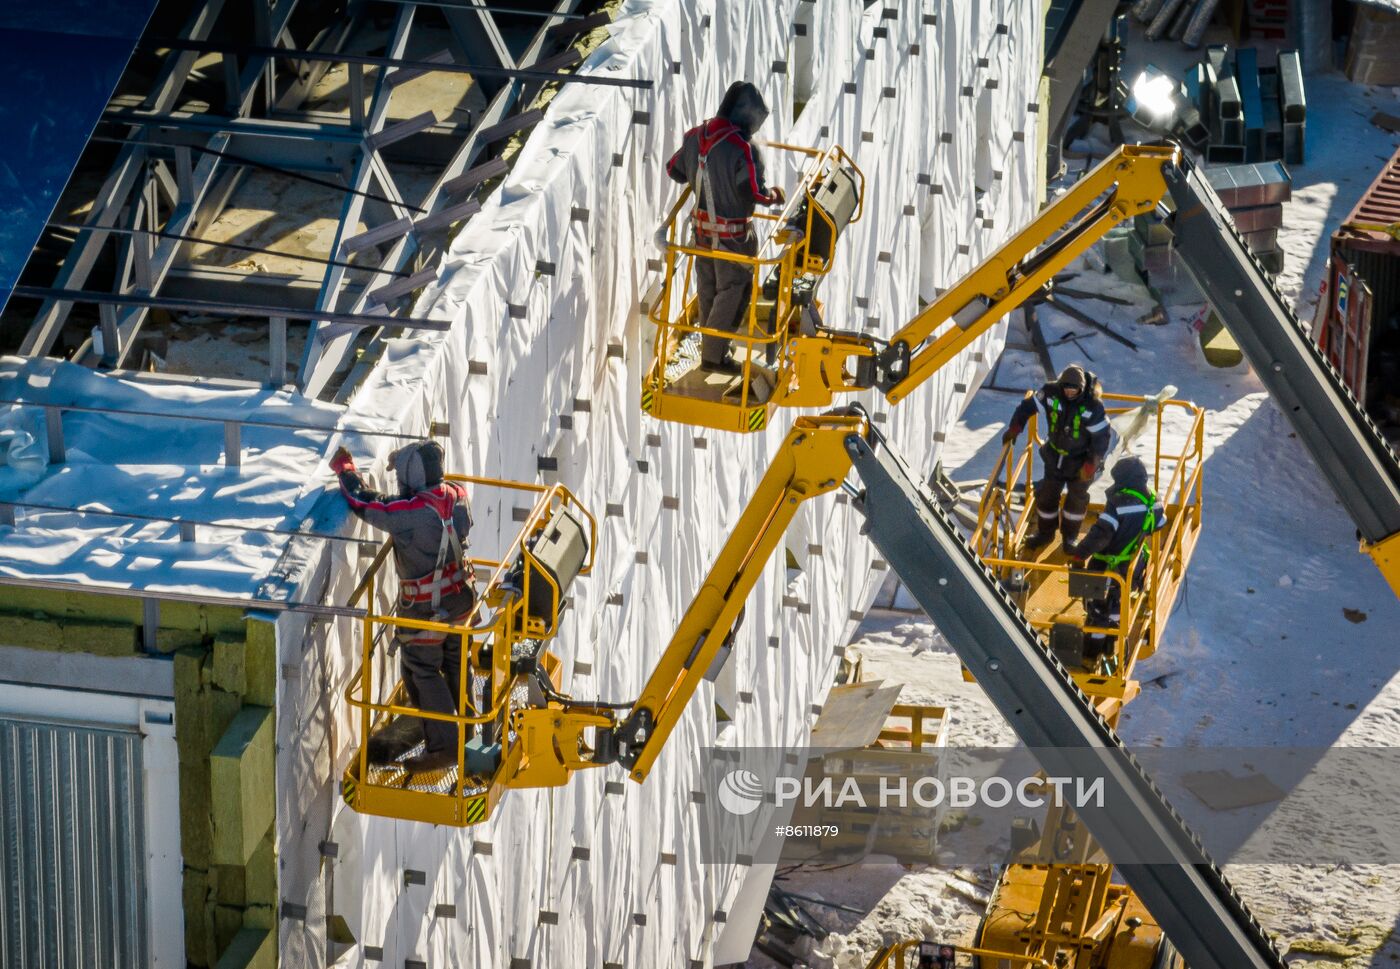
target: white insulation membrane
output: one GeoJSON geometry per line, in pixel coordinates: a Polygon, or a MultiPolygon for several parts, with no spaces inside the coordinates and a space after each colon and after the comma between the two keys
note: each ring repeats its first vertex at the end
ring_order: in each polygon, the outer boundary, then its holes
{"type": "MultiPolygon", "coordinates": [[[[640,413],[639,388],[653,333],[638,305],[659,277],[652,235],[678,191],[662,170],[684,131],[712,114],[730,81],[749,78],[761,88],[773,111],[759,137],[811,145],[841,143],[867,175],[866,216],[841,239],[836,268],[820,289],[829,323],[887,337],[1036,211],[1036,102],[1043,30],[1040,0],[863,4],[849,0],[639,0],[627,3],[582,72],[653,80],[651,91],[568,84],[552,102],[509,176],[455,241],[438,282],[421,296],[414,314],[452,320],[453,329],[394,340],[351,403],[350,418],[425,433],[430,421],[450,423],[449,469],[570,486],[599,519],[596,569],[576,583],[554,650],[564,661],[560,687],[580,698],[636,696],[796,412],[779,412],[766,434],[738,435],[657,422],[640,413]]],[[[343,694],[359,653],[357,624],[281,615],[277,814],[283,905],[279,943],[285,966],[323,964],[330,917],[342,917],[357,945],[329,948],[351,964],[454,966],[671,967],[729,962],[746,954],[758,911],[737,898],[761,900],[771,870],[702,864],[689,816],[705,748],[717,741],[716,700],[734,713],[723,742],[759,746],[802,745],[832,680],[841,650],[884,577],[851,509],[831,494],[804,504],[785,542],[800,571],[775,557],[750,598],[730,663],[716,684],[703,683],[644,786],[614,767],[581,772],[565,788],[510,791],[487,823],[466,830],[354,815],[338,801],[337,782],[357,737],[343,694]]],[[[872,396],[865,403],[914,464],[927,466],[1004,339],[998,327],[893,410],[872,396]]],[[[513,502],[480,496],[472,546],[487,555],[514,534],[513,502]]],[[[354,556],[308,563],[302,589],[329,579],[324,595],[344,604],[364,565],[354,556]]],[[[349,445],[383,482],[388,440],[349,438],[349,445]]],[[[770,182],[790,186],[795,175],[769,153],[770,182]]]]}

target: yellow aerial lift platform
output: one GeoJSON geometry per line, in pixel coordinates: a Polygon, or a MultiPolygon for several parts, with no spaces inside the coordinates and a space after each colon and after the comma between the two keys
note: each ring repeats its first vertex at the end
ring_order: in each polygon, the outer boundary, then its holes
{"type": "MultiPolygon", "coordinates": [[[[447,480],[533,496],[533,506],[501,561],[470,558],[473,569],[491,570],[485,590],[461,626],[391,616],[393,597],[384,591],[396,589],[386,542],[351,598],[351,604],[365,603],[361,634],[361,662],[345,695],[357,715],[357,732],[362,742],[352,755],[342,778],[342,795],[351,808],[364,813],[459,826],[484,822],[508,787],[556,786],[568,780],[568,742],[580,751],[585,730],[611,726],[612,721],[573,704],[568,710],[539,690],[541,670],[546,683],[559,666],[546,644],[558,633],[559,614],[572,580],[591,571],[597,532],[596,521],[566,488],[449,474],[447,480]],[[428,629],[463,637],[459,690],[465,712],[459,716],[420,710],[411,705],[403,687],[374,648],[401,629],[428,629]],[[425,774],[408,774],[399,764],[371,765],[364,740],[380,731],[411,727],[422,717],[453,722],[458,728],[458,764],[425,774]],[[382,699],[375,683],[391,685],[382,699]],[[537,744],[551,750],[550,756],[538,756],[537,744]]],[[[415,753],[410,748],[397,761],[415,753]]]]}
{"type": "MultiPolygon", "coordinates": [[[[970,543],[1107,723],[1116,727],[1121,712],[1141,691],[1133,675],[1138,662],[1154,654],[1200,533],[1205,414],[1197,406],[1178,400],[1161,401],[1105,394],[1106,409],[1111,416],[1144,407],[1154,409],[1155,460],[1150,464],[1154,494],[1166,507],[1167,527],[1152,533],[1123,571],[1133,577],[1143,563],[1140,587],[1118,573],[1088,573],[1066,561],[1058,540],[1027,555],[1021,545],[1032,514],[1036,427],[1032,418],[1030,439],[1020,452],[1006,444],[984,492],[970,543]],[[1102,590],[1086,591],[1087,583],[1116,583],[1121,607],[1118,627],[1094,627],[1085,620],[1084,600],[1102,597],[1102,590]],[[1083,636],[1094,633],[1112,634],[1109,653],[1085,656],[1083,636]]],[[[1053,805],[1047,809],[1043,831],[1014,829],[1011,859],[1001,871],[975,936],[976,946],[964,950],[979,969],[1023,963],[1077,969],[1183,969],[1181,959],[1143,903],[1127,885],[1113,880],[1113,866],[1073,811],[1053,805]]],[[[964,679],[976,679],[964,666],[964,679]]],[[[1090,503],[1091,514],[1102,506],[1090,503]]]]}
{"type": "Polygon", "coordinates": [[[450,475],[448,480],[536,493],[535,505],[502,561],[471,560],[474,566],[493,569],[484,593],[462,627],[397,618],[381,607],[382,589],[395,587],[382,572],[390,561],[382,550],[351,600],[368,604],[362,628],[362,660],[345,695],[359,714],[358,734],[362,741],[345,770],[341,791],[349,806],[364,813],[462,826],[485,822],[506,789],[563,785],[574,771],[621,762],[640,783],[645,777],[716,655],[728,647],[745,601],[803,500],[839,488],[850,467],[843,439],[868,430],[863,415],[799,418],[679,623],[638,700],[621,704],[575,700],[554,688],[559,663],[546,647],[558,630],[558,615],[573,579],[590,571],[596,534],[595,522],[566,489],[450,475]],[[465,711],[459,716],[416,710],[374,646],[397,628],[431,629],[464,636],[461,684],[465,711]],[[393,730],[397,719],[431,718],[455,724],[461,741],[457,765],[427,774],[409,774],[399,765],[372,766],[364,740],[380,730],[393,730]]]}
{"type": "Polygon", "coordinates": [[[643,377],[641,402],[644,411],[659,419],[740,432],[763,430],[777,405],[808,406],[792,373],[791,350],[801,332],[814,332],[819,316],[815,292],[820,278],[830,272],[839,235],[863,214],[864,176],[839,145],[823,150],[770,142],[770,150],[801,156],[806,164],[791,197],[779,214],[756,212],[758,255],[750,256],[697,246],[689,233],[691,188],[684,190],[664,221],[665,257],[662,286],[647,310],[656,327],[653,362],[643,377]],[[702,258],[743,266],[751,273],[753,297],[738,333],[715,330],[698,324],[697,265],[702,258]],[[731,337],[741,371],[736,374],[712,372],[700,368],[699,341],[706,335],[731,337]]]}
{"type": "MultiPolygon", "coordinates": [[[[1117,574],[1088,572],[1067,561],[1058,541],[1029,553],[1021,545],[1034,516],[1032,484],[1036,476],[1036,417],[1023,447],[1005,446],[983,492],[969,544],[1102,717],[1114,726],[1123,707],[1139,694],[1135,665],[1155,652],[1200,533],[1205,414],[1199,407],[1183,401],[1105,394],[1108,415],[1143,414],[1142,437],[1152,436],[1155,456],[1146,461],[1152,476],[1152,492],[1167,509],[1167,527],[1153,533],[1123,571],[1131,577],[1145,560],[1140,587],[1117,574]],[[1095,627],[1086,620],[1085,599],[1103,597],[1102,583],[1118,584],[1121,619],[1117,627],[1095,627]],[[1104,655],[1085,654],[1084,636],[1095,633],[1112,635],[1112,649],[1104,655]]],[[[1042,833],[1015,828],[1013,842],[1028,833],[1028,842],[1014,844],[1012,857],[1000,874],[971,948],[915,939],[881,948],[869,962],[869,969],[913,968],[945,950],[958,966],[995,967],[1028,965],[1078,969],[1181,969],[1180,958],[1136,893],[1113,878],[1113,867],[1072,811],[1052,806],[1047,812],[1042,833]]],[[[1087,523],[1103,507],[1091,502],[1087,523]]],[[[964,666],[966,680],[976,679],[964,666]]]]}
{"type": "MultiPolygon", "coordinates": [[[[1167,527],[1151,534],[1124,569],[1130,577],[1144,564],[1140,586],[1114,572],[1091,572],[1075,566],[1065,558],[1059,539],[1031,552],[1022,545],[1033,516],[1033,483],[1036,478],[1037,417],[1032,416],[1027,442],[1019,449],[1005,445],[979,503],[977,522],[968,542],[1007,589],[1033,628],[1043,636],[1102,714],[1112,720],[1119,708],[1138,694],[1140,684],[1130,676],[1137,662],[1154,654],[1200,534],[1205,412],[1193,403],[1105,393],[1105,408],[1110,417],[1145,410],[1151,423],[1143,429],[1154,438],[1152,456],[1145,461],[1151,473],[1152,491],[1166,508],[1167,527]],[[1117,586],[1120,617],[1117,627],[1097,627],[1088,622],[1084,601],[1104,598],[1109,584],[1117,586]],[[1084,650],[1084,637],[1095,634],[1112,637],[1111,651],[1098,655],[1084,650]]],[[[1104,507],[1096,501],[1089,506],[1086,524],[1104,507]]]]}
{"type": "Polygon", "coordinates": [[[765,217],[778,227],[755,258],[695,248],[681,242],[682,212],[691,194],[685,191],[666,218],[667,252],[662,290],[649,311],[657,327],[654,364],[643,378],[642,409],[661,419],[738,431],[761,430],[776,406],[829,407],[838,395],[879,386],[891,402],[897,402],[1001,318],[1039,291],[1053,276],[1116,225],[1154,208],[1166,191],[1161,167],[1175,158],[1176,149],[1147,146],[1122,147],[949,290],[927,306],[887,341],[860,333],[826,327],[802,281],[829,272],[838,234],[861,214],[864,177],[838,146],[823,152],[778,145],[785,150],[811,153],[816,159],[793,194],[805,221],[785,246],[779,244],[793,216],[765,217]],[[751,265],[756,284],[769,271],[775,281],[749,308],[747,326],[734,341],[749,348],[741,376],[686,371],[680,335],[709,332],[694,325],[697,301],[690,259],[715,258],[751,265]],[[764,354],[773,361],[768,368],[756,362],[764,354]]]}

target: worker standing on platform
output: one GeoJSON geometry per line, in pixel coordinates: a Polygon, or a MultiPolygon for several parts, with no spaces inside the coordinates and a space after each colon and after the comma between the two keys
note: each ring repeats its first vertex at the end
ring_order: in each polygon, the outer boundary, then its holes
{"type": "MultiPolygon", "coordinates": [[[[1066,543],[1065,555],[1085,563],[1087,568],[1095,572],[1112,571],[1127,579],[1129,565],[1152,533],[1166,527],[1165,507],[1150,489],[1148,472],[1143,462],[1135,456],[1127,456],[1118,461],[1111,470],[1112,486],[1107,493],[1105,507],[1081,542],[1066,543]]],[[[1087,625],[1116,628],[1120,621],[1120,586],[1111,582],[1105,599],[1086,601],[1087,625]]],[[[1107,652],[1112,638],[1103,634],[1090,634],[1086,640],[1086,654],[1097,655],[1107,652]]],[[[1145,550],[1138,561],[1131,580],[1133,589],[1140,587],[1146,571],[1148,555],[1145,550]]]]}
{"type": "Polygon", "coordinates": [[[1089,488],[1105,459],[1110,445],[1109,423],[1101,399],[1098,378],[1077,363],[1066,367],[1055,381],[1030,394],[1018,405],[1002,438],[1003,444],[1013,443],[1032,415],[1037,413],[1039,432],[1045,440],[1040,450],[1043,468],[1042,477],[1034,484],[1037,530],[1025,540],[1025,547],[1035,549],[1050,542],[1058,521],[1063,543],[1068,544],[1077,539],[1089,501],[1089,488]],[[1061,494],[1066,493],[1062,510],[1060,506],[1061,494]]]}
{"type": "MultiPolygon", "coordinates": [[[[389,534],[400,580],[397,615],[401,618],[457,625],[466,621],[476,601],[472,568],[463,555],[472,521],[465,486],[443,480],[443,449],[435,441],[408,444],[389,456],[389,466],[396,474],[401,494],[392,497],[372,490],[356,470],[352,456],[343,446],[329,462],[351,511],[366,523],[389,534]]],[[[396,626],[402,682],[413,707],[456,716],[460,711],[462,636],[396,626]]],[[[402,763],[410,773],[443,769],[457,762],[458,727],[444,720],[421,719],[426,752],[402,763]]],[[[394,760],[405,751],[375,744],[370,740],[369,759],[380,764],[394,760]]]]}
{"type": "MultiPolygon", "coordinates": [[[[686,132],[681,146],[667,164],[667,174],[676,182],[689,185],[695,193],[693,247],[754,257],[759,247],[752,223],[755,204],[780,205],[786,201],[781,187],[767,188],[762,159],[751,139],[770,113],[759,90],[750,82],[735,82],[728,88],[715,117],[686,132]]],[[[740,329],[747,317],[754,283],[753,266],[713,258],[697,257],[696,272],[699,303],[698,326],[733,332],[740,329]]],[[[702,367],[719,372],[739,373],[743,367],[729,353],[730,340],[706,334],[701,340],[702,367]]]]}

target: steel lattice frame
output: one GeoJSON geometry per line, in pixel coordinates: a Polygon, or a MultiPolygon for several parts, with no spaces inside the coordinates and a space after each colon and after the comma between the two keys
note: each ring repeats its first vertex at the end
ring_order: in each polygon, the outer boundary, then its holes
{"type": "Polygon", "coordinates": [[[315,0],[204,0],[175,37],[142,39],[162,60],[155,82],[137,105],[114,97],[99,133],[122,143],[98,193],[49,286],[16,286],[15,295],[41,301],[19,350],[28,357],[50,355],[76,301],[99,305],[102,340],[84,342],[73,359],[106,370],[128,366],[142,326],[162,300],[202,299],[217,312],[268,319],[272,362],[267,382],[276,387],[286,383],[285,318],[271,315],[270,306],[336,315],[312,322],[300,371],[300,390],[310,396],[326,396],[353,359],[357,335],[376,332],[393,317],[406,318],[410,294],[433,278],[452,225],[469,218],[478,206],[470,195],[509,166],[482,158],[489,146],[538,121],[541,112],[522,112],[542,83],[579,61],[573,49],[539,60],[547,51],[608,19],[605,14],[584,18],[573,12],[580,0],[556,0],[531,12],[539,22],[520,56],[513,55],[495,15],[511,8],[478,0],[350,0],[343,11],[330,3],[313,36],[293,37],[292,17],[299,8],[314,20],[315,0]],[[318,288],[290,286],[284,277],[231,276],[203,271],[189,262],[190,245],[225,209],[247,172],[261,167],[307,175],[345,188],[333,240],[318,288]],[[396,87],[432,68],[470,74],[486,105],[464,123],[443,123],[431,112],[391,123],[389,108],[396,87]],[[406,201],[385,149],[413,137],[447,159],[422,200],[406,201]],[[177,110],[198,58],[212,51],[219,53],[225,103],[202,112],[177,110]],[[338,55],[344,55],[350,90],[348,118],[306,110],[307,97],[338,55]],[[446,22],[458,50],[443,50],[420,62],[406,56],[426,10],[446,22]],[[371,13],[393,17],[383,56],[348,55],[346,47],[371,13]],[[110,242],[118,260],[112,288],[92,288],[93,269],[110,242]],[[251,45],[224,44],[230,22],[251,30],[251,45]],[[365,67],[380,67],[365,99],[365,67]]]}

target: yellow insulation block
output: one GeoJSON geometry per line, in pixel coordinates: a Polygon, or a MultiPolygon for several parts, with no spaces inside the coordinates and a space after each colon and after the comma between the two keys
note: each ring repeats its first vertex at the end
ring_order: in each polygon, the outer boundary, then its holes
{"type": "Polygon", "coordinates": [[[1201,329],[1199,336],[1201,345],[1206,361],[1216,368],[1227,368],[1237,366],[1243,359],[1242,352],[1233,337],[1216,314],[1212,312],[1201,329]]]}
{"type": "Polygon", "coordinates": [[[218,688],[231,693],[242,694],[246,693],[246,671],[245,644],[242,638],[223,633],[215,638],[213,646],[213,681],[218,688]]]}
{"type": "Polygon", "coordinates": [[[221,865],[246,865],[262,841],[274,819],[274,717],[270,707],[244,706],[235,716],[211,754],[212,804],[214,819],[213,863],[221,865]]]}
{"type": "Polygon", "coordinates": [[[275,938],[272,932],[266,929],[245,927],[237,932],[230,944],[219,957],[216,969],[276,969],[276,951],[275,938]]]}
{"type": "Polygon", "coordinates": [[[277,674],[276,637],[274,624],[255,620],[248,620],[246,624],[246,638],[244,647],[246,688],[245,696],[248,703],[271,707],[275,705],[277,674]]]}

